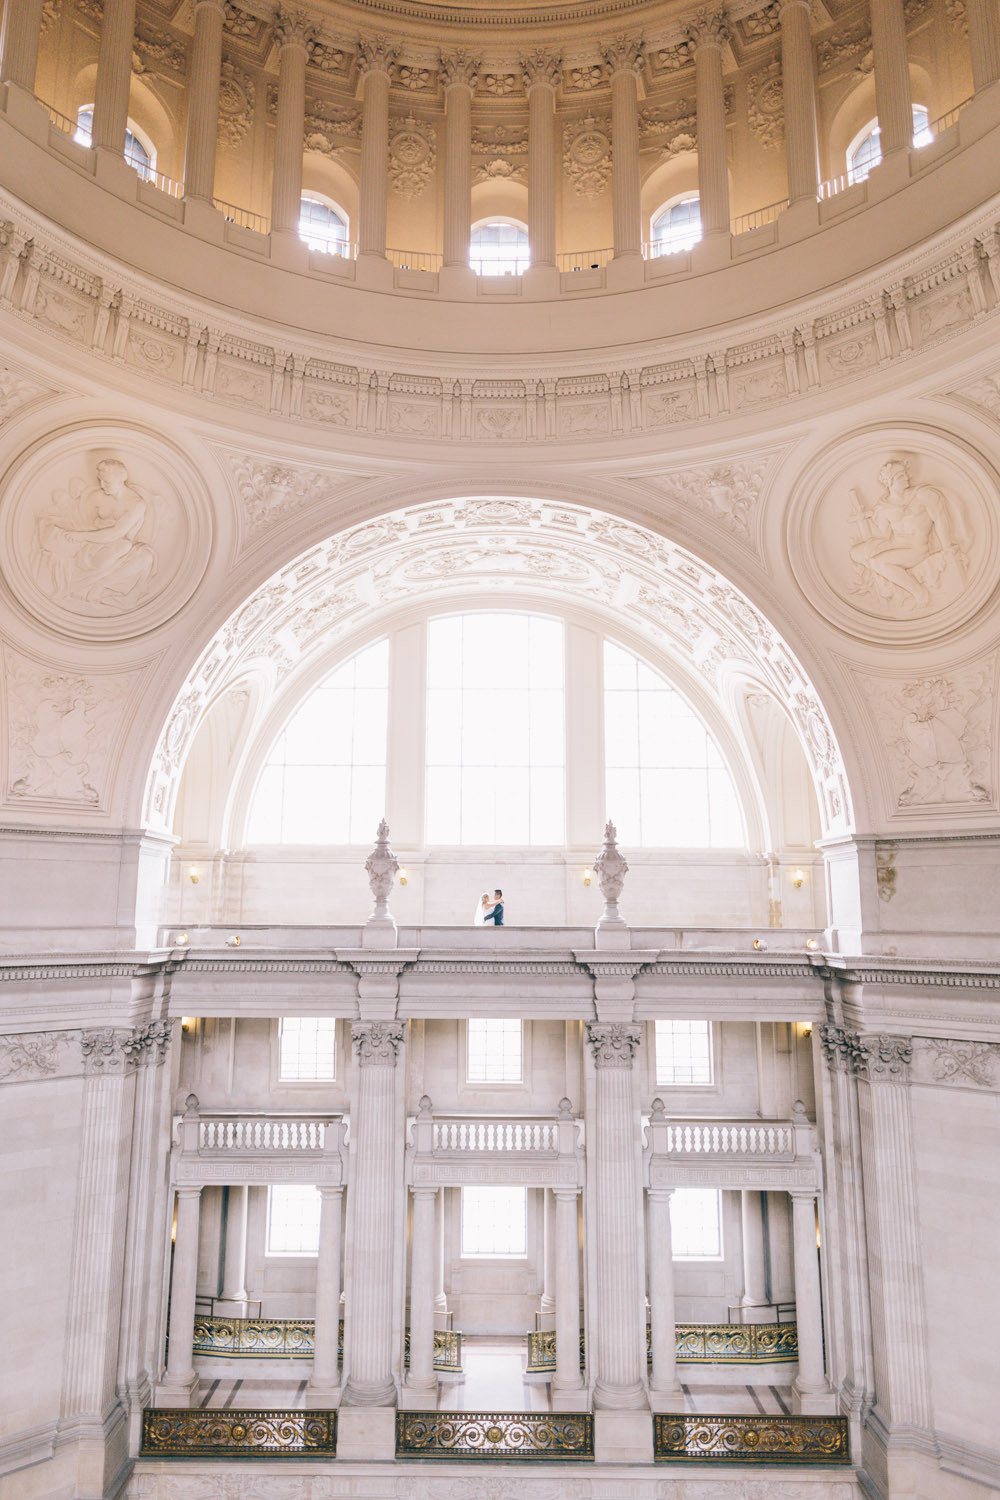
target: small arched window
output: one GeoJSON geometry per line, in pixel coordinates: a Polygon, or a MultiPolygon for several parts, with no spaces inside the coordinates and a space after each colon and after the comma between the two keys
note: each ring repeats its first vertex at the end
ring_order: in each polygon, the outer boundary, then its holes
{"type": "Polygon", "coordinates": [[[345,254],[348,240],[348,224],[346,216],[330,201],[314,193],[305,193],[301,196],[299,227],[299,236],[312,250],[333,254],[345,254]]]}
{"type": "MultiPolygon", "coordinates": [[[[882,161],[880,127],[877,118],[870,121],[854,139],[848,149],[847,154],[848,180],[853,183],[865,180],[872,169],[882,161]]],[[[929,143],[933,138],[929,125],[928,109],[920,105],[913,105],[913,145],[919,148],[929,143]]]]}
{"type": "MultiPolygon", "coordinates": [[[[123,154],[125,160],[144,180],[151,180],[154,175],[156,155],[155,149],[148,137],[141,136],[133,121],[129,119],[127,123],[123,154]]],[[[92,145],[93,119],[93,105],[87,105],[80,108],[77,115],[77,127],[73,137],[77,142],[88,146],[92,145]]]]}
{"type": "Polygon", "coordinates": [[[685,195],[664,207],[653,219],[651,227],[652,256],[676,253],[688,250],[702,238],[699,195],[695,193],[685,195]]]}
{"type": "Polygon", "coordinates": [[[530,254],[527,230],[524,225],[512,220],[492,219],[473,226],[470,244],[470,265],[477,274],[494,276],[519,274],[530,266],[530,254]]]}

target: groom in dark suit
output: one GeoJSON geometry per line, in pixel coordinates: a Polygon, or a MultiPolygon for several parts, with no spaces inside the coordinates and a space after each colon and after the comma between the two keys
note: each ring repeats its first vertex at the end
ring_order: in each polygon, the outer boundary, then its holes
{"type": "Polygon", "coordinates": [[[496,926],[504,925],[504,911],[503,894],[500,889],[494,889],[494,905],[485,910],[483,918],[484,925],[492,924],[496,926]]]}

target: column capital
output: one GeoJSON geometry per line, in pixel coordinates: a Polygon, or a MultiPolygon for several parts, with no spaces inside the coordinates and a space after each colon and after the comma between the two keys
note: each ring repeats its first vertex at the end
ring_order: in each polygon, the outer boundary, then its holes
{"type": "Polygon", "coordinates": [[[729,29],[724,10],[720,9],[706,9],[699,11],[686,27],[686,33],[691,47],[696,52],[703,46],[721,49],[729,39],[729,29]]]}
{"type": "Polygon", "coordinates": [[[873,1033],[861,1033],[833,1025],[826,1025],[821,1028],[820,1037],[828,1064],[836,1070],[848,1072],[871,1083],[878,1082],[905,1084],[909,1082],[909,1072],[913,1054],[912,1038],[893,1034],[873,1033]]]}
{"type": "Polygon", "coordinates": [[[280,50],[295,46],[307,55],[311,52],[317,33],[316,26],[303,11],[278,9],[273,25],[273,36],[280,50]]]}
{"type": "Polygon", "coordinates": [[[200,1197],[203,1188],[203,1184],[180,1183],[175,1185],[175,1192],[178,1198],[190,1199],[200,1197]]]}
{"type": "Polygon", "coordinates": [[[631,1068],[642,1038],[641,1026],[616,1023],[586,1023],[587,1042],[591,1048],[596,1068],[631,1068]]]}
{"type": "Polygon", "coordinates": [[[811,0],[778,0],[777,11],[779,21],[783,21],[785,16],[786,12],[794,10],[801,10],[806,12],[807,16],[811,16],[811,0]]]}
{"type": "Polygon", "coordinates": [[[108,1027],[84,1031],[80,1043],[85,1075],[104,1075],[119,1074],[148,1062],[161,1063],[170,1038],[171,1026],[167,1021],[157,1021],[135,1029],[108,1027]]]}
{"type": "Polygon", "coordinates": [[[463,48],[457,48],[447,52],[441,52],[439,59],[439,74],[446,94],[454,87],[463,86],[471,93],[476,89],[480,59],[471,55],[463,48]]]}
{"type": "Polygon", "coordinates": [[[629,37],[623,33],[611,40],[600,43],[600,52],[612,78],[619,73],[631,73],[637,76],[643,66],[645,44],[641,38],[629,37]]]}
{"type": "Polygon", "coordinates": [[[363,1067],[394,1067],[399,1047],[403,1040],[404,1030],[402,1024],[393,1022],[363,1022],[352,1024],[351,1032],[353,1044],[357,1050],[359,1065],[363,1067]]]}
{"type": "Polygon", "coordinates": [[[196,16],[201,11],[213,11],[219,13],[224,19],[233,14],[234,8],[227,0],[195,0],[193,11],[196,16]]]}
{"type": "Polygon", "coordinates": [[[544,86],[553,91],[557,88],[561,79],[561,56],[542,47],[537,47],[529,53],[521,57],[522,78],[527,92],[538,86],[544,86]]]}
{"type": "Polygon", "coordinates": [[[362,37],[358,43],[357,60],[360,74],[379,73],[391,78],[396,65],[397,49],[383,36],[378,35],[371,37],[362,37]]]}

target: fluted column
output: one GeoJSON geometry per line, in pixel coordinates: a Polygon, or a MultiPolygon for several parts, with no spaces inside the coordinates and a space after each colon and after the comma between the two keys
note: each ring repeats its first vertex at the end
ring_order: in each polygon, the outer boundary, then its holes
{"type": "Polygon", "coordinates": [[[744,1190],[741,1195],[744,1284],[742,1300],[743,1308],[756,1308],[766,1304],[767,1299],[763,1217],[761,1193],[757,1190],[744,1190]]]}
{"type": "Polygon", "coordinates": [[[34,92],[42,17],[43,0],[6,0],[0,20],[0,84],[12,83],[30,92],[34,92]]]}
{"type": "Polygon", "coordinates": [[[361,40],[357,61],[363,78],[362,122],[358,227],[358,254],[384,257],[386,249],[389,117],[389,87],[396,56],[395,49],[382,37],[361,40]]]}
{"type": "Polygon", "coordinates": [[[428,1394],[436,1392],[437,1382],[434,1370],[434,1320],[435,1210],[438,1191],[436,1187],[414,1187],[412,1191],[413,1205],[409,1326],[410,1330],[410,1358],[407,1385],[428,1394]]]}
{"type": "Polygon", "coordinates": [[[601,48],[610,74],[612,121],[612,175],[613,243],[615,257],[642,254],[642,238],[637,79],[642,66],[643,46],[642,41],[622,36],[601,48]]]}
{"type": "Polygon", "coordinates": [[[463,49],[441,55],[440,69],[445,95],[444,227],[443,262],[445,266],[468,265],[470,256],[472,147],[471,105],[478,74],[478,59],[471,58],[463,49]]]}
{"type": "Polygon", "coordinates": [[[593,1162],[597,1273],[601,1295],[597,1302],[597,1332],[595,1406],[610,1408],[637,1408],[644,1405],[645,1341],[643,1288],[640,1284],[637,1236],[638,1188],[634,1150],[633,1060],[641,1041],[641,1028],[622,1024],[587,1023],[587,1039],[594,1058],[596,1076],[593,1162]]]}
{"type": "Polygon", "coordinates": [[[195,9],[195,26],[188,83],[184,173],[184,196],[212,201],[214,186],[225,0],[198,0],[195,9]]]}
{"type": "Polygon", "coordinates": [[[978,91],[1000,78],[1000,13],[995,0],[967,0],[966,9],[974,90],[978,91]]]}
{"type": "Polygon", "coordinates": [[[92,144],[119,153],[123,152],[127,127],[135,24],[135,0],[107,0],[104,7],[96,78],[92,134],[92,144]]]}
{"type": "Polygon", "coordinates": [[[555,266],[555,219],[556,197],[555,142],[555,97],[560,77],[559,58],[540,48],[522,60],[522,73],[528,97],[529,115],[528,148],[528,223],[531,265],[555,266]]]}
{"type": "Polygon", "coordinates": [[[435,1311],[442,1313],[447,1312],[447,1298],[445,1290],[445,1231],[444,1188],[436,1196],[435,1210],[435,1311]]]}
{"type": "Polygon", "coordinates": [[[244,1185],[230,1185],[226,1189],[225,1237],[224,1248],[222,1300],[232,1302],[245,1302],[247,1298],[246,1281],[246,1245],[248,1188],[244,1185]]]}
{"type": "Polygon", "coordinates": [[[357,1052],[357,1098],[351,1110],[353,1152],[351,1190],[353,1236],[350,1286],[350,1336],[344,1404],[360,1406],[394,1405],[391,1289],[395,1224],[393,1155],[395,1132],[395,1068],[398,1049],[403,1039],[403,1027],[396,1022],[363,1022],[352,1025],[352,1040],[357,1052]]]}
{"type": "Polygon", "coordinates": [[[651,1355],[650,1385],[655,1392],[671,1394],[679,1391],[676,1360],[676,1317],[670,1205],[673,1189],[649,1189],[648,1194],[649,1222],[649,1292],[651,1355]]]}
{"type": "Polygon", "coordinates": [[[556,1278],[555,1303],[556,1367],[552,1383],[553,1389],[558,1391],[575,1390],[582,1387],[579,1350],[580,1318],[578,1188],[555,1188],[553,1192],[555,1204],[555,1260],[556,1278]]]}
{"type": "Polygon", "coordinates": [[[341,1288],[341,1260],[343,1187],[322,1185],[318,1188],[321,1198],[321,1209],[316,1278],[314,1349],[313,1365],[309,1383],[313,1389],[328,1391],[336,1388],[339,1382],[338,1353],[341,1288]]]}
{"type": "Polygon", "coordinates": [[[815,73],[811,37],[809,0],[783,0],[780,10],[782,74],[788,190],[790,202],[816,198],[819,179],[817,115],[815,73]]]}
{"type": "Polygon", "coordinates": [[[273,167],[271,228],[274,232],[297,233],[301,211],[306,62],[315,36],[315,28],[302,13],[279,11],[273,32],[279,47],[279,72],[273,167]]]}
{"type": "Polygon", "coordinates": [[[197,1281],[201,1185],[183,1185],[176,1189],[176,1225],[171,1283],[167,1362],[164,1386],[177,1388],[180,1393],[189,1392],[196,1384],[192,1353],[197,1281]]]}
{"type": "Polygon", "coordinates": [[[728,30],[723,12],[710,12],[700,14],[689,30],[689,38],[695,54],[697,150],[701,223],[705,235],[730,232],[730,218],[724,89],[722,63],[722,50],[728,39],[728,30]]]}
{"type": "Polygon", "coordinates": [[[555,1199],[550,1189],[542,1189],[543,1197],[543,1289],[539,1309],[544,1313],[552,1313],[556,1305],[556,1289],[558,1282],[556,1263],[557,1252],[555,1199]]]}
{"type": "Polygon", "coordinates": [[[911,146],[913,135],[912,101],[907,56],[907,44],[903,0],[871,0],[870,7],[876,102],[882,157],[911,146]]]}
{"type": "Polygon", "coordinates": [[[798,1353],[798,1373],[795,1388],[800,1397],[828,1392],[824,1368],[820,1277],[816,1238],[816,1200],[813,1191],[791,1193],[792,1205],[793,1255],[798,1353]]]}

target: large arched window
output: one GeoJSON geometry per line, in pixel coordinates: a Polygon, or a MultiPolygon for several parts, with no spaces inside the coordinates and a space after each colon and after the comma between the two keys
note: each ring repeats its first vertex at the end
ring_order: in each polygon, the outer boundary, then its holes
{"type": "Polygon", "coordinates": [[[302,194],[300,206],[299,236],[312,250],[333,254],[344,254],[348,243],[348,223],[346,218],[332,202],[315,193],[307,192],[302,194]]]}
{"type": "MultiPolygon", "coordinates": [[[[150,180],[154,177],[156,156],[155,148],[149,138],[140,134],[133,121],[129,119],[127,123],[123,154],[126,161],[144,180],[150,180]]],[[[93,104],[80,107],[77,114],[77,127],[73,137],[78,143],[89,146],[92,142],[93,122],[93,104]]]]}
{"type": "MultiPolygon", "coordinates": [[[[853,183],[865,180],[872,169],[882,161],[880,127],[877,118],[870,121],[855,137],[847,151],[848,180],[853,183]]],[[[920,105],[912,105],[914,147],[921,147],[929,143],[933,138],[929,128],[929,118],[927,109],[920,105]]]]}
{"type": "Polygon", "coordinates": [[[482,613],[442,617],[429,621],[427,642],[426,841],[438,845],[560,845],[564,843],[565,751],[564,628],[560,620],[512,613],[482,613]]]}
{"type": "Polygon", "coordinates": [[[697,192],[685,195],[664,207],[653,219],[651,226],[651,252],[654,257],[688,250],[703,237],[700,215],[700,200],[697,192]]]}
{"type": "Polygon", "coordinates": [[[616,644],[606,640],[604,650],[606,804],[625,845],[682,848],[745,848],[746,832],[733,779],[705,725],[676,690],[650,666],[616,644]]]}
{"type": "Polygon", "coordinates": [[[479,275],[497,275],[518,274],[529,267],[530,257],[527,229],[524,225],[512,220],[493,219],[473,225],[470,244],[470,266],[479,275]]]}
{"type": "Polygon", "coordinates": [[[385,808],[386,748],[389,646],[385,639],[369,647],[344,663],[304,700],[275,742],[258,782],[249,814],[247,837],[250,844],[368,844],[385,808]]]}

